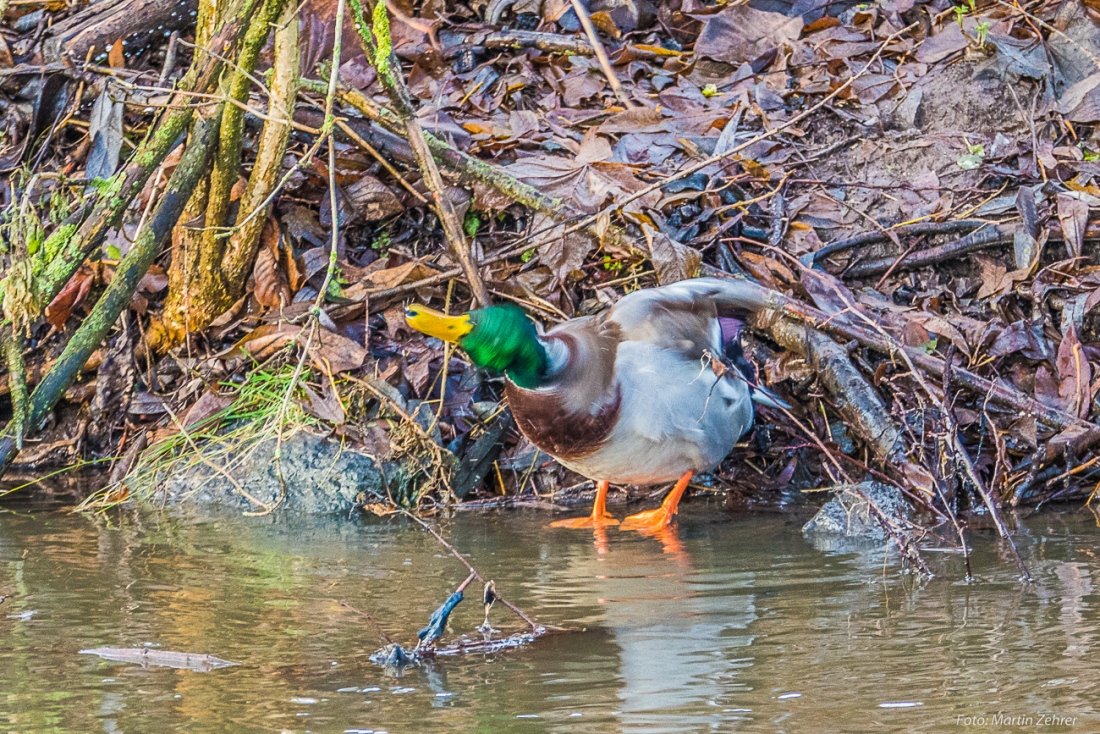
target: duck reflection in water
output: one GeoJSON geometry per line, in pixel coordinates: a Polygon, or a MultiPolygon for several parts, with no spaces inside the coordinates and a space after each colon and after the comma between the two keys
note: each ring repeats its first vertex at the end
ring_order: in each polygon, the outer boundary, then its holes
{"type": "Polygon", "coordinates": [[[608,552],[607,535],[616,529],[594,528],[595,550],[572,552],[563,573],[595,596],[603,616],[598,624],[609,632],[619,649],[617,717],[624,732],[682,732],[714,727],[725,728],[736,721],[737,696],[752,688],[738,677],[753,664],[747,649],[755,638],[747,629],[757,618],[752,572],[713,573],[715,560],[708,557],[721,554],[707,540],[708,529],[680,528],[674,524],[644,537],[620,533],[608,552]]]}

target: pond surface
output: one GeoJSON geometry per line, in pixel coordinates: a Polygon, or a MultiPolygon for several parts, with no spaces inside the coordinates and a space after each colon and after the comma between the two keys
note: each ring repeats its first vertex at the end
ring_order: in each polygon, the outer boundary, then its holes
{"type": "MultiPolygon", "coordinates": [[[[974,582],[965,584],[962,557],[952,552],[928,552],[937,578],[922,584],[900,572],[896,559],[879,548],[859,552],[819,551],[800,534],[799,522],[779,515],[728,515],[700,500],[684,508],[677,538],[653,539],[611,530],[602,553],[588,531],[546,530],[547,514],[534,511],[469,512],[440,522],[442,531],[512,601],[545,623],[579,630],[541,638],[525,649],[444,659],[394,678],[368,660],[380,640],[370,623],[340,602],[371,614],[396,639],[410,645],[430,614],[468,574],[425,532],[400,519],[234,518],[188,520],[141,512],[94,519],[53,512],[0,514],[0,622],[0,731],[27,732],[347,732],[661,732],[1100,731],[1097,526],[1088,511],[1032,516],[1018,530],[1018,541],[1036,582],[1021,586],[1011,559],[990,536],[975,537],[974,582]],[[144,647],[218,656],[240,665],[206,672],[105,661],[79,651],[90,647],[144,647]]],[[[450,621],[449,640],[483,622],[479,588],[473,587],[450,621]]],[[[498,603],[490,618],[502,631],[519,631],[519,621],[498,603]]]]}

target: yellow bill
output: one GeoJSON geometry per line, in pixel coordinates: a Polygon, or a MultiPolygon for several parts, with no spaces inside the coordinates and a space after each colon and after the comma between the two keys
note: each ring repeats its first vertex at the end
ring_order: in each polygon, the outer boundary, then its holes
{"type": "Polygon", "coordinates": [[[457,342],[472,331],[473,325],[468,314],[449,316],[419,304],[409,304],[406,308],[405,320],[411,327],[424,334],[450,342],[457,342]]]}

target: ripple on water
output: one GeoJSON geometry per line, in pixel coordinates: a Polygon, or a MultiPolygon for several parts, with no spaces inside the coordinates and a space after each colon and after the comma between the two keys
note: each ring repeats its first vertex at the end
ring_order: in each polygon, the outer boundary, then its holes
{"type": "MultiPolygon", "coordinates": [[[[862,554],[818,551],[801,538],[797,526],[774,516],[724,517],[695,502],[684,510],[678,539],[609,531],[605,554],[597,551],[591,533],[548,532],[539,513],[463,514],[443,526],[448,536],[512,600],[544,622],[584,631],[547,636],[529,648],[492,655],[441,659],[392,679],[365,660],[377,645],[377,632],[339,602],[370,613],[389,634],[405,645],[466,574],[421,531],[390,519],[350,523],[329,519],[181,521],[159,516],[119,516],[110,526],[70,515],[0,516],[0,589],[7,632],[0,634],[0,729],[104,729],[108,717],[117,730],[280,728],[303,712],[323,730],[358,732],[464,730],[476,722],[503,732],[549,731],[640,732],[752,729],[819,731],[821,721],[920,731],[954,730],[955,717],[1040,712],[1077,718],[1080,730],[1098,730],[1095,656],[1100,647],[1096,531],[1081,515],[1028,517],[1017,539],[1036,581],[1023,588],[994,538],[975,535],[972,563],[978,581],[963,584],[962,558],[953,553],[928,554],[938,577],[924,584],[899,572],[896,559],[877,548],[862,554]],[[205,673],[137,667],[74,655],[71,650],[146,644],[243,661],[240,667],[205,673]]],[[[452,616],[451,633],[470,632],[483,618],[475,593],[452,616]]],[[[493,626],[511,632],[519,625],[499,604],[492,611],[493,626]]]]}

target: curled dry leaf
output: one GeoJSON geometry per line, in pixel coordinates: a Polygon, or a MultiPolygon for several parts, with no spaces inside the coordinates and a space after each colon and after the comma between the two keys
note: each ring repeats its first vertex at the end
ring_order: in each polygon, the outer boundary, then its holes
{"type": "Polygon", "coordinates": [[[565,234],[565,225],[554,225],[550,217],[536,213],[532,220],[531,231],[537,233],[532,240],[533,246],[537,248],[542,262],[550,268],[559,282],[565,283],[570,275],[582,267],[586,258],[594,246],[590,238],[578,233],[565,234]]]}
{"type": "MultiPolygon", "coordinates": [[[[273,355],[293,340],[303,347],[308,339],[301,326],[279,322],[272,324],[262,324],[244,337],[227,350],[219,355],[224,358],[247,357],[261,362],[273,355]]],[[[359,368],[365,363],[368,354],[365,349],[350,339],[325,328],[320,328],[311,341],[310,356],[315,366],[326,374],[334,374],[359,368]]]]}
{"type": "Polygon", "coordinates": [[[1066,194],[1058,194],[1057,199],[1057,215],[1061,225],[1064,239],[1068,253],[1070,257],[1078,257],[1082,255],[1085,232],[1088,220],[1088,204],[1077,197],[1066,194]]]}
{"type": "Polygon", "coordinates": [[[302,403],[303,407],[309,414],[334,425],[343,425],[346,421],[346,414],[339,398],[332,389],[330,383],[326,381],[323,388],[323,395],[319,395],[309,385],[302,383],[301,387],[308,399],[302,403]]]}
{"type": "Polygon", "coordinates": [[[654,232],[643,226],[642,230],[650,250],[650,258],[660,284],[663,285],[694,277],[698,274],[702,260],[699,252],[674,240],[663,232],[654,232]]]}
{"type": "Polygon", "coordinates": [[[287,270],[287,262],[293,263],[293,257],[282,258],[279,229],[272,219],[267,220],[261,236],[261,244],[253,267],[254,293],[259,304],[266,308],[278,308],[291,302],[291,293],[287,270]]]}
{"type": "Polygon", "coordinates": [[[1078,337],[1076,328],[1071,324],[1059,347],[1056,361],[1059,375],[1058,394],[1064,403],[1066,411],[1081,418],[1087,417],[1091,403],[1091,385],[1092,371],[1084,349],[1078,337]]]}
{"type": "Polygon", "coordinates": [[[87,296],[92,286],[94,279],[93,271],[87,264],[83,264],[48,305],[45,310],[46,319],[57,330],[61,331],[71,314],[72,310],[82,303],[87,296]]]}

